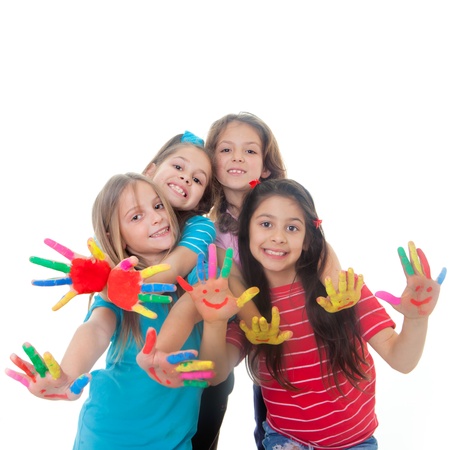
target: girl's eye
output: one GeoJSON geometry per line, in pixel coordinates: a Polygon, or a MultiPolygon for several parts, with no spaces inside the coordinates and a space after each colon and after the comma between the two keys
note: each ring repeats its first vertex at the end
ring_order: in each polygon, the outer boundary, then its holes
{"type": "Polygon", "coordinates": [[[160,203],[156,204],[154,209],[158,210],[163,209],[164,209],[164,207],[163,203],[160,203]]]}
{"type": "Polygon", "coordinates": [[[135,221],[139,220],[142,216],[141,214],[136,214],[132,216],[131,221],[135,221]]]}
{"type": "Polygon", "coordinates": [[[246,153],[252,154],[256,154],[257,153],[253,150],[251,149],[247,149],[249,150],[246,150],[246,153]]]}
{"type": "Polygon", "coordinates": [[[219,152],[222,152],[227,153],[231,151],[229,148],[224,148],[219,150],[221,151],[219,152]]]}
{"type": "Polygon", "coordinates": [[[288,231],[296,231],[299,229],[295,226],[292,225],[287,227],[288,229],[288,231]]]}
{"type": "Polygon", "coordinates": [[[174,164],[174,168],[177,170],[182,170],[182,167],[180,165],[176,164],[174,164]]]}
{"type": "Polygon", "coordinates": [[[266,221],[264,222],[262,222],[261,225],[262,227],[269,228],[271,226],[270,222],[266,221]]]}
{"type": "Polygon", "coordinates": [[[193,182],[201,185],[203,184],[201,180],[195,177],[193,177],[193,182]]]}

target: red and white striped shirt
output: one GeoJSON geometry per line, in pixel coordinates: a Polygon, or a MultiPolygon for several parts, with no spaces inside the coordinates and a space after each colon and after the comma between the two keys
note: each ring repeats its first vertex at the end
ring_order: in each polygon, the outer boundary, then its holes
{"type": "Polygon", "coordinates": [[[271,289],[272,306],[278,307],[280,314],[280,331],[289,330],[293,331],[293,337],[283,344],[285,365],[289,379],[298,391],[286,390],[271,378],[262,359],[259,364],[262,378],[270,380],[262,383],[262,393],[268,410],[267,419],[273,429],[294,440],[318,449],[344,449],[355,445],[372,436],[378,424],[375,412],[375,367],[365,342],[386,327],[396,327],[384,308],[364,284],[361,299],[355,307],[359,318],[364,347],[364,353],[368,366],[366,370],[370,380],[359,382],[359,389],[353,387],[343,374],[339,374],[339,386],[344,395],[340,394],[335,386],[332,378],[325,379],[321,370],[326,370],[327,366],[320,363],[319,352],[312,328],[307,317],[305,306],[305,293],[299,282],[294,284],[271,289]]]}

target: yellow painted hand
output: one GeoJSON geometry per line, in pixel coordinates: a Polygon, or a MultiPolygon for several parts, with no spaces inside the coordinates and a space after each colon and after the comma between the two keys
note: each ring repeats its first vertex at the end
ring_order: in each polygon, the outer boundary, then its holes
{"type": "Polygon", "coordinates": [[[355,275],[353,269],[349,268],[347,272],[343,271],[339,271],[338,292],[335,290],[330,277],[325,278],[325,286],[328,297],[318,297],[316,300],[318,304],[324,308],[327,312],[332,313],[338,312],[344,309],[352,307],[360,300],[362,287],[364,283],[363,275],[358,275],[356,286],[355,285],[355,275]]]}
{"type": "Polygon", "coordinates": [[[291,338],[293,334],[292,331],[287,330],[287,331],[280,332],[279,326],[280,324],[280,317],[278,307],[272,307],[272,322],[268,323],[265,317],[261,317],[259,318],[256,316],[252,318],[252,329],[248,328],[244,320],[241,320],[240,327],[244,332],[247,338],[251,343],[256,345],[261,344],[267,344],[278,345],[291,338]]]}

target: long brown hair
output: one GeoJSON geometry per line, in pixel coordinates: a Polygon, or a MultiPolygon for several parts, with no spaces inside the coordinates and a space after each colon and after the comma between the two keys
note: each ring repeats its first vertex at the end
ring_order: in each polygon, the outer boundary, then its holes
{"type": "MultiPolygon", "coordinates": [[[[335,384],[339,390],[338,373],[340,370],[355,387],[359,381],[367,378],[362,367],[366,362],[362,352],[363,344],[354,307],[331,314],[317,304],[316,297],[327,296],[324,286],[320,281],[328,254],[328,248],[322,228],[314,225],[318,218],[313,199],[308,190],[294,180],[285,179],[283,180],[269,180],[258,185],[246,196],[240,217],[239,241],[239,252],[244,278],[248,286],[259,286],[260,292],[254,300],[261,314],[271,322],[271,308],[270,287],[262,265],[254,258],[250,250],[249,225],[254,212],[263,200],[273,196],[288,197],[296,202],[305,214],[306,232],[305,240],[306,246],[296,264],[296,273],[305,291],[306,300],[305,304],[307,317],[312,327],[321,356],[322,364],[327,361],[324,372],[328,378],[330,372],[335,384]]],[[[247,357],[247,366],[253,379],[257,381],[259,377],[257,367],[259,354],[264,354],[267,367],[270,374],[279,384],[287,389],[295,389],[286,376],[282,357],[284,344],[280,345],[272,345],[264,344],[256,346],[247,357]]]]}

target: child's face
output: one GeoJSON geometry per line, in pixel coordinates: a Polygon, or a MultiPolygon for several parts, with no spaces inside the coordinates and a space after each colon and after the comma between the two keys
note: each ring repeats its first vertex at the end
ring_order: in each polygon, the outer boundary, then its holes
{"type": "Polygon", "coordinates": [[[170,227],[170,222],[167,210],[165,210],[160,198],[156,193],[152,186],[147,183],[142,181],[138,181],[135,186],[128,186],[123,192],[120,198],[118,209],[120,230],[123,242],[129,249],[132,254],[144,256],[148,262],[156,258],[156,263],[160,253],[165,252],[174,245],[174,237],[173,232],[170,227]]]}
{"type": "Polygon", "coordinates": [[[187,211],[195,209],[198,205],[212,177],[212,168],[209,156],[203,151],[195,147],[187,146],[177,150],[159,165],[153,169],[149,175],[163,190],[164,194],[172,206],[178,210],[187,211]]]}
{"type": "Polygon", "coordinates": [[[249,231],[250,245],[250,251],[255,258],[263,267],[271,287],[285,285],[293,282],[295,275],[295,265],[301,254],[304,244],[306,234],[305,219],[304,213],[296,201],[290,198],[274,195],[262,201],[251,218],[249,231]]]}
{"type": "Polygon", "coordinates": [[[226,193],[226,189],[248,191],[250,188],[249,182],[261,177],[265,178],[270,175],[270,171],[264,169],[263,164],[263,148],[261,140],[258,134],[253,127],[245,123],[237,122],[230,122],[221,135],[215,150],[215,166],[217,179],[224,188],[226,193]]]}

